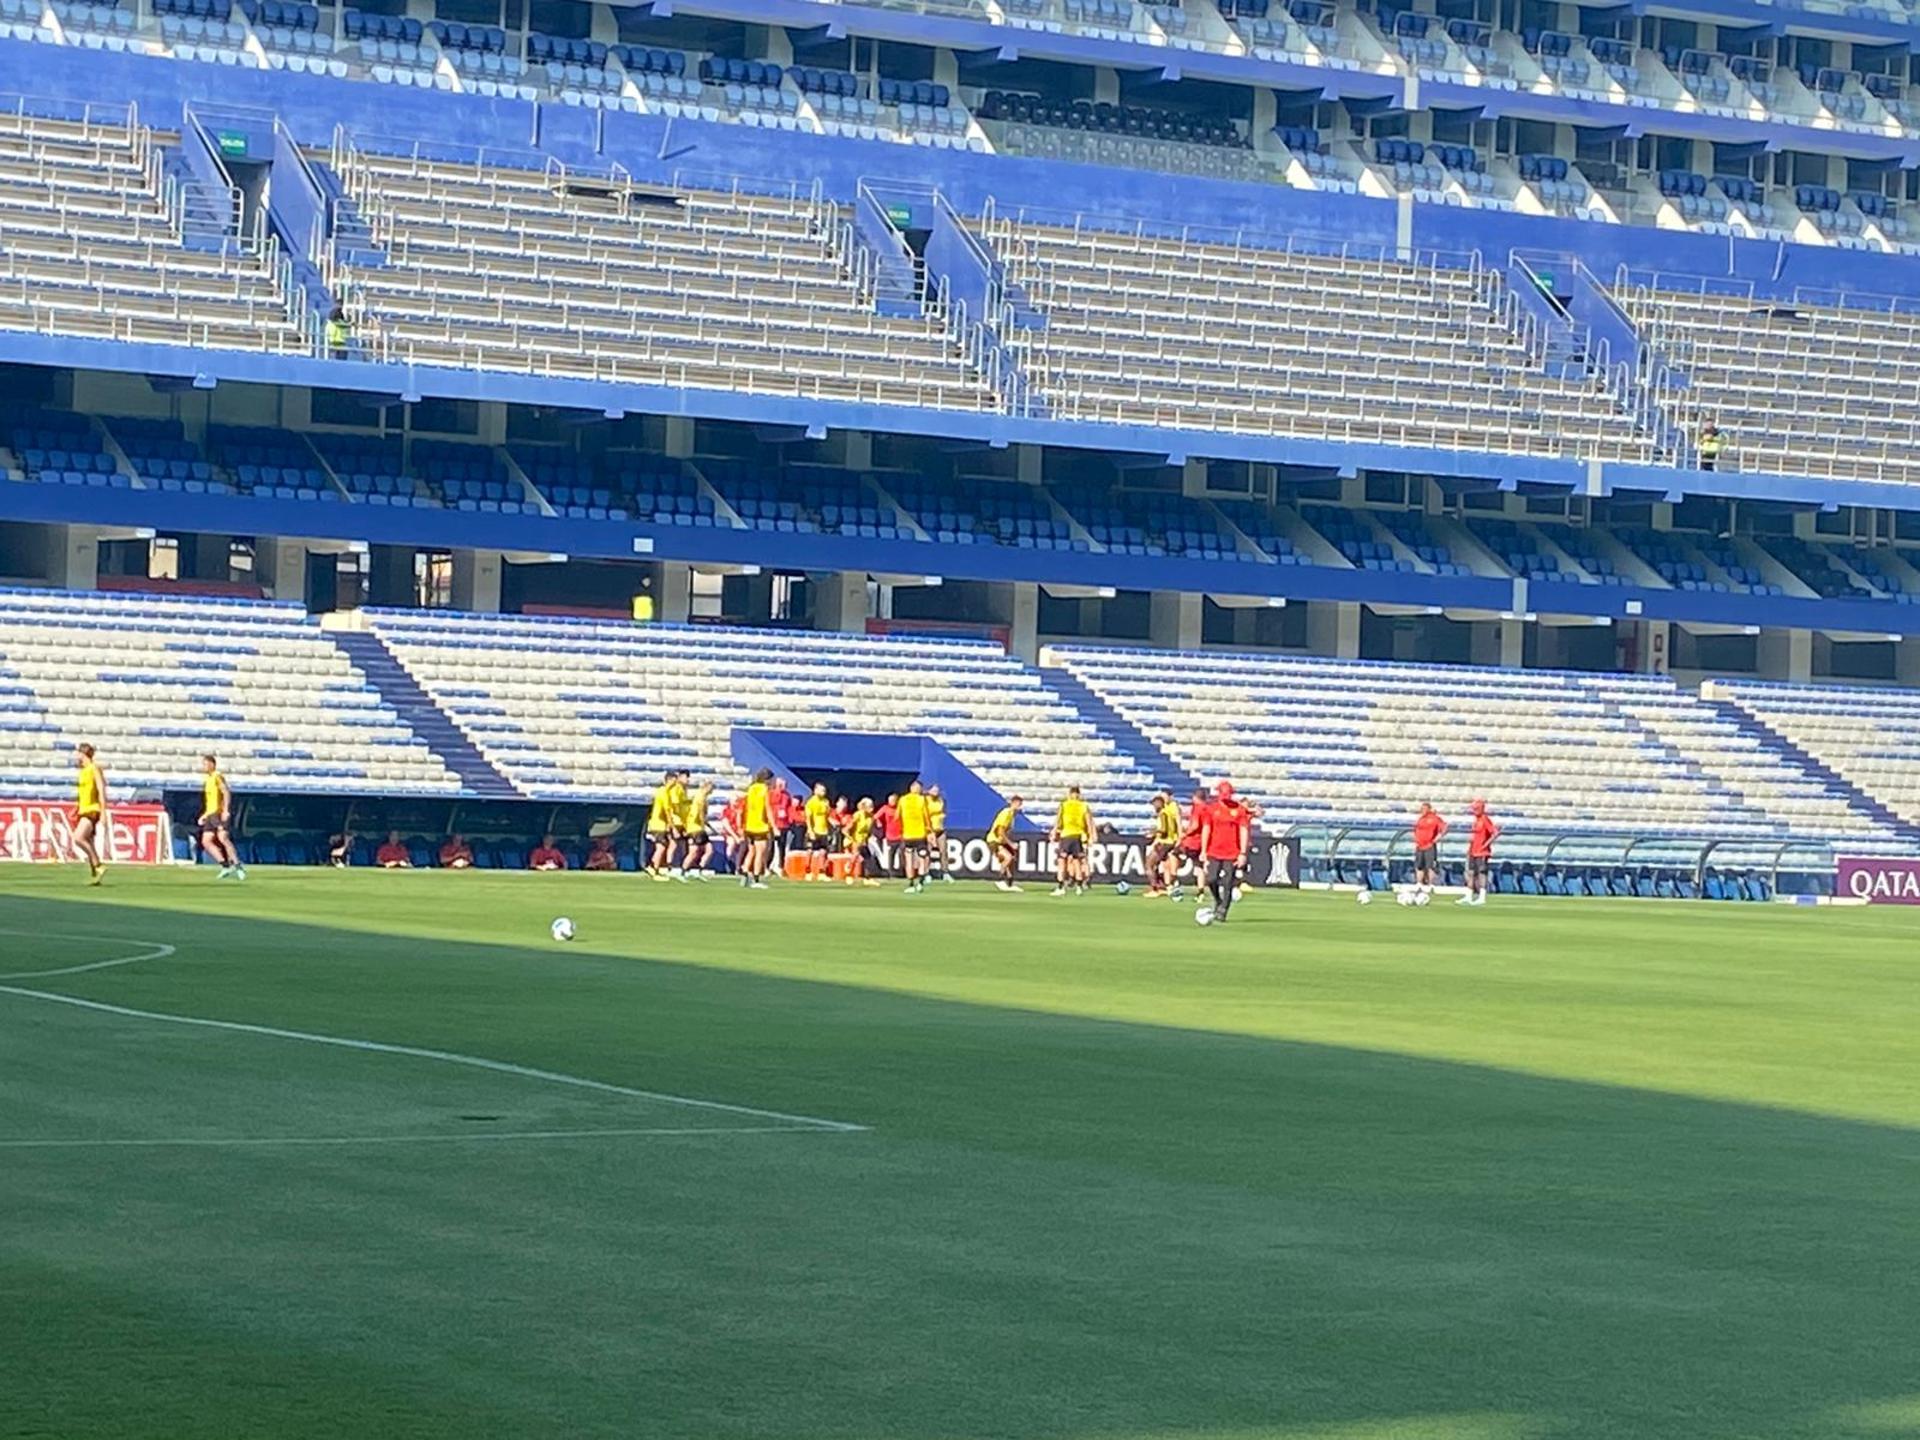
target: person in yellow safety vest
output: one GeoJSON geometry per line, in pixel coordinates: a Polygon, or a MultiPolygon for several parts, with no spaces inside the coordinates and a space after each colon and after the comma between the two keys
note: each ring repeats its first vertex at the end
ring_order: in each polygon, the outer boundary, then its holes
{"type": "Polygon", "coordinates": [[[1724,448],[1724,440],[1715,424],[1709,423],[1703,429],[1698,446],[1699,465],[1702,470],[1712,471],[1717,468],[1717,462],[1724,448]]]}
{"type": "Polygon", "coordinates": [[[651,592],[649,580],[642,580],[640,591],[632,597],[632,617],[635,622],[645,624],[652,623],[655,618],[655,600],[651,592]]]}
{"type": "Polygon", "coordinates": [[[325,323],[324,329],[325,347],[330,358],[347,359],[349,354],[350,328],[343,307],[336,304],[331,311],[325,323]]]}

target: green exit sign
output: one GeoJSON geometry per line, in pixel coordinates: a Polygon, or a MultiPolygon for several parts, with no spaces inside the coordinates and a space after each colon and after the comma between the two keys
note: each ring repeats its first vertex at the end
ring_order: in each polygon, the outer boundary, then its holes
{"type": "Polygon", "coordinates": [[[912,211],[907,205],[889,205],[886,212],[889,222],[896,228],[903,229],[910,228],[912,220],[912,211]]]}
{"type": "Polygon", "coordinates": [[[248,137],[241,132],[223,130],[216,132],[215,136],[221,155],[230,158],[245,158],[249,151],[248,137]]]}

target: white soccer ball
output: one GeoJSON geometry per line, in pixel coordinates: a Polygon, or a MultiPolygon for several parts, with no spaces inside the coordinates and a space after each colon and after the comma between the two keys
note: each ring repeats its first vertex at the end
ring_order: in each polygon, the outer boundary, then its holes
{"type": "Polygon", "coordinates": [[[1127,881],[1118,881],[1115,886],[1116,895],[1125,896],[1129,894],[1131,888],[1127,881]]]}
{"type": "Polygon", "coordinates": [[[1430,902],[1430,894],[1423,890],[1418,892],[1414,895],[1413,904],[1417,907],[1426,907],[1430,902]]]}
{"type": "Polygon", "coordinates": [[[568,942],[574,939],[576,932],[574,923],[570,918],[560,917],[553,920],[550,927],[552,938],[557,942],[568,942]]]}
{"type": "Polygon", "coordinates": [[[1402,907],[1410,907],[1415,904],[1414,896],[1411,891],[1401,890],[1396,893],[1396,903],[1402,907]]]}
{"type": "Polygon", "coordinates": [[[1204,906],[1196,910],[1194,917],[1197,924],[1203,926],[1211,925],[1215,918],[1215,910],[1209,906],[1204,906]]]}
{"type": "Polygon", "coordinates": [[[1372,896],[1369,890],[1363,889],[1357,892],[1356,897],[1357,903],[1363,906],[1368,905],[1372,903],[1372,896]]]}

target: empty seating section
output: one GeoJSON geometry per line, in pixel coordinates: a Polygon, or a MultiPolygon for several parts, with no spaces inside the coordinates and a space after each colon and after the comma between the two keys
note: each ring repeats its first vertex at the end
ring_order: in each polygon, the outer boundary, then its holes
{"type": "Polygon", "coordinates": [[[932,540],[944,544],[975,545],[1003,545],[1023,549],[1089,551],[1091,543],[1075,536],[1072,525],[1055,511],[1044,492],[1035,486],[979,480],[961,486],[904,473],[882,477],[882,483],[932,540]]]}
{"type": "MultiPolygon", "coordinates": [[[[88,48],[124,53],[136,45],[137,18],[132,5],[121,0],[55,0],[53,9],[69,42],[88,48]]],[[[8,0],[0,5],[0,34],[10,38],[48,40],[52,33],[38,29],[43,13],[39,0],[8,0]]]]}
{"type": "Polygon", "coordinates": [[[1803,474],[1839,479],[1920,480],[1920,415],[1911,400],[1920,379],[1920,306],[1904,299],[1876,303],[1868,296],[1846,307],[1752,294],[1659,288],[1630,278],[1614,290],[1653,352],[1686,374],[1689,383],[1664,395],[1667,413],[1694,438],[1707,423],[1717,424],[1730,442],[1718,462],[1722,469],[1803,474]]]}
{"type": "Polygon", "coordinates": [[[440,72],[437,51],[427,34],[423,21],[413,17],[381,15],[349,9],[342,14],[342,35],[347,42],[357,45],[361,63],[374,81],[416,88],[452,90],[456,83],[452,75],[440,72]]]}
{"type": "Polygon", "coordinates": [[[106,450],[105,441],[90,418],[68,412],[9,407],[0,413],[0,423],[17,477],[38,482],[69,485],[130,487],[133,482],[106,450]]]}
{"type": "Polygon", "coordinates": [[[1451,576],[1467,575],[1473,573],[1470,567],[1457,561],[1452,547],[1433,532],[1422,515],[1407,511],[1372,511],[1372,518],[1411,551],[1419,562],[1433,573],[1451,576]]]}
{"type": "Polygon", "coordinates": [[[247,17],[271,67],[299,73],[345,78],[349,72],[346,62],[336,57],[332,15],[327,16],[327,29],[322,29],[322,12],[318,6],[295,0],[239,0],[238,8],[247,17]]]}
{"type": "Polygon", "coordinates": [[[1733,719],[1659,677],[1515,671],[1216,653],[1170,653],[1055,645],[1048,654],[1194,774],[1229,776],[1260,803],[1268,825],[1404,825],[1422,800],[1455,814],[1471,797],[1487,797],[1508,829],[1548,834],[1645,834],[1754,843],[1804,839],[1885,850],[1902,844],[1896,833],[1839,788],[1801,768],[1733,719]]]}
{"type": "Polygon", "coordinates": [[[1086,100],[1050,100],[1034,94],[987,90],[975,112],[1000,152],[1169,171],[1213,178],[1260,180],[1276,178],[1272,162],[1254,151],[1251,140],[1229,119],[1155,107],[1086,100]]]}
{"type": "Polygon", "coordinates": [[[335,253],[345,289],[356,296],[381,355],[415,362],[679,386],[985,409],[998,401],[940,315],[882,316],[852,262],[847,224],[837,209],[810,198],[698,192],[662,194],[634,189],[621,175],[573,176],[533,155],[528,169],[349,150],[340,175],[388,263],[369,265],[357,252],[335,253]]]}
{"type": "Polygon", "coordinates": [[[1530,578],[1555,579],[1575,577],[1562,575],[1562,565],[1540,536],[1511,521],[1468,517],[1466,524],[1469,531],[1515,575],[1530,578]]]}
{"type": "Polygon", "coordinates": [[[1216,506],[1224,517],[1266,557],[1279,564],[1305,563],[1305,558],[1296,551],[1292,540],[1284,533],[1276,517],[1266,507],[1248,502],[1216,501],[1216,506]]]}
{"type": "Polygon", "coordinates": [[[458,443],[415,440],[411,452],[412,469],[453,509],[502,514],[540,514],[542,508],[529,496],[517,479],[509,476],[502,458],[490,447],[458,443]]]}
{"type": "Polygon", "coordinates": [[[595,463],[573,452],[547,447],[521,446],[514,449],[515,460],[558,515],[570,518],[710,526],[719,523],[712,499],[678,460],[629,452],[608,452],[595,463]]]}
{"type": "Polygon", "coordinates": [[[241,491],[275,499],[338,502],[345,499],[303,434],[267,427],[210,426],[205,440],[208,453],[241,491]]]}
{"type": "Polygon", "coordinates": [[[1167,494],[1112,492],[1065,487],[1057,491],[1062,504],[1087,530],[1095,542],[1109,552],[1150,557],[1172,556],[1206,560],[1256,560],[1258,556],[1240,554],[1235,538],[1221,526],[1205,503],[1167,494]]]}
{"type": "Polygon", "coordinates": [[[310,347],[293,309],[301,300],[269,239],[252,255],[233,244],[185,234],[182,204],[203,203],[217,210],[224,197],[194,197],[163,183],[165,156],[149,131],[120,110],[114,120],[45,119],[17,109],[0,115],[0,328],[73,336],[256,351],[301,352],[310,347]]]}
{"type": "Polygon", "coordinates": [[[1400,556],[1390,542],[1377,536],[1370,517],[1360,512],[1348,512],[1332,507],[1302,506],[1301,517],[1332,545],[1355,568],[1382,572],[1415,573],[1421,568],[1414,560],[1400,556]]]}
{"type": "Polygon", "coordinates": [[[192,494],[232,494],[234,486],[216,475],[213,467],[198,447],[186,439],[179,420],[121,417],[110,421],[110,432],[137,477],[146,487],[192,494]]]}
{"type": "Polygon", "coordinates": [[[988,643],[713,628],[639,627],[594,622],[373,611],[373,626],[408,670],[499,770],[533,799],[639,798],[649,795],[663,768],[683,765],[720,781],[725,794],[738,782],[730,739],[734,726],[924,734],[940,742],[1002,794],[1025,794],[1041,812],[1070,784],[1082,784],[1098,817],[1128,824],[1143,820],[1154,783],[1043,683],[1041,674],[988,643]]]}
{"type": "Polygon", "coordinates": [[[1904,821],[1920,826],[1920,691],[1779,684],[1744,680],[1715,680],[1703,687],[1703,692],[1726,701],[1871,796],[1904,821]]]}
{"type": "Polygon", "coordinates": [[[983,225],[1009,276],[1049,317],[1044,331],[1018,330],[1007,340],[1057,417],[1470,449],[1645,461],[1654,453],[1650,438],[1609,400],[1602,380],[1562,377],[1535,363],[1508,317],[1511,298],[1493,274],[1473,263],[1459,267],[1264,247],[1241,239],[1221,243],[988,216],[983,225]]]}
{"type": "Polygon", "coordinates": [[[251,68],[258,65],[258,60],[246,47],[247,26],[234,19],[230,0],[152,0],[152,9],[157,17],[161,37],[176,59],[199,60],[225,65],[251,68]]]}
{"type": "Polygon", "coordinates": [[[0,601],[0,794],[70,799],[73,783],[72,745],[84,740],[97,745],[113,793],[126,800],[142,788],[197,789],[201,754],[216,752],[237,790],[347,794],[457,793],[458,781],[400,720],[330,638],[297,606],[253,602],[5,589],[0,601]]]}
{"type": "Polygon", "coordinates": [[[411,474],[405,462],[403,442],[397,437],[382,437],[336,432],[315,432],[311,437],[317,451],[351,498],[362,503],[408,508],[438,508],[444,504],[442,496],[426,480],[411,474]]]}
{"type": "Polygon", "coordinates": [[[877,497],[858,476],[823,466],[806,466],[794,475],[783,475],[779,470],[721,459],[700,461],[697,468],[732,511],[747,527],[783,533],[830,533],[862,538],[897,539],[915,538],[891,506],[882,508],[877,497]]]}

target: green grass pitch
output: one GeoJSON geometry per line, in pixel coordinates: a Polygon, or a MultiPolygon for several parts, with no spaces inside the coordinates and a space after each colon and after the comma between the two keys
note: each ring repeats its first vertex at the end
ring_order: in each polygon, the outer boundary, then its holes
{"type": "Polygon", "coordinates": [[[151,957],[62,975],[0,979],[0,1436],[85,1440],[441,1440],[1283,1440],[1752,1440],[1920,1436],[1920,916],[1913,912],[1544,900],[1413,911],[1314,894],[1255,895],[1224,929],[1143,897],[777,887],[765,895],[620,877],[259,871],[242,887],[196,872],[115,872],[98,892],[67,868],[0,868],[0,976],[151,957]],[[574,945],[547,938],[558,914],[579,922],[574,945]]]}

